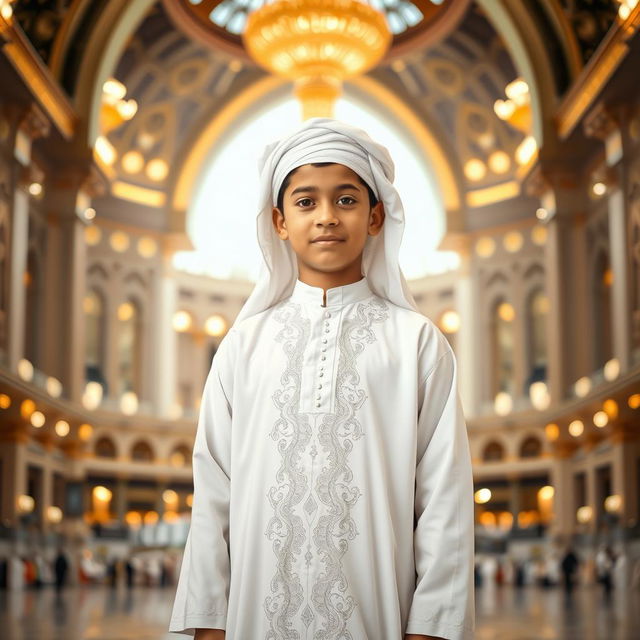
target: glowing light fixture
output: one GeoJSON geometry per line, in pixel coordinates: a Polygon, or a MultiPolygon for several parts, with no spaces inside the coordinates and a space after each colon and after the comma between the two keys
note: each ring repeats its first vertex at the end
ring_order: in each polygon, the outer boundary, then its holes
{"type": "Polygon", "coordinates": [[[545,435],[549,441],[554,441],[558,439],[560,434],[560,430],[558,425],[554,423],[550,423],[545,426],[545,435]]]}
{"type": "Polygon", "coordinates": [[[577,511],[576,515],[577,519],[581,524],[585,524],[591,521],[593,515],[593,511],[592,507],[588,506],[581,506],[577,511]]]}
{"type": "Polygon", "coordinates": [[[294,81],[294,92],[302,104],[303,118],[332,115],[334,103],[340,94],[343,79],[368,71],[381,60],[391,44],[392,36],[384,14],[369,5],[357,0],[277,0],[261,7],[249,14],[242,37],[246,49],[253,59],[269,71],[294,81]]]}
{"type": "Polygon", "coordinates": [[[475,492],[474,497],[476,504],[484,504],[488,502],[491,498],[492,494],[491,490],[487,488],[481,488],[475,492]]]}
{"type": "Polygon", "coordinates": [[[224,317],[219,314],[215,314],[206,319],[205,325],[205,332],[209,335],[214,337],[218,337],[224,335],[227,330],[227,323],[224,317]]]}
{"type": "Polygon", "coordinates": [[[494,409],[496,413],[501,416],[504,416],[510,413],[513,407],[513,400],[510,394],[506,392],[500,392],[495,396],[494,403],[494,409]]]}
{"type": "Polygon", "coordinates": [[[568,429],[569,433],[574,437],[579,437],[584,431],[584,423],[580,420],[574,420],[569,424],[568,429]]]}
{"type": "Polygon", "coordinates": [[[56,524],[62,521],[63,513],[60,507],[51,505],[47,509],[46,515],[48,521],[55,524],[56,524]]]}
{"type": "Polygon", "coordinates": [[[450,334],[455,333],[460,330],[461,323],[459,313],[453,310],[447,310],[441,315],[439,325],[442,330],[446,333],[450,334]]]}

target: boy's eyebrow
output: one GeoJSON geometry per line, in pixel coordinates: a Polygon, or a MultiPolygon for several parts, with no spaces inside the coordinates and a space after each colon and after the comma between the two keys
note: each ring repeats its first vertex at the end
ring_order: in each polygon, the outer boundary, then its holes
{"type": "MultiPolygon", "coordinates": [[[[318,188],[314,186],[300,186],[293,190],[290,195],[292,196],[298,193],[305,192],[317,192],[318,188]]],[[[353,189],[358,191],[361,189],[353,183],[344,183],[336,186],[334,189],[336,191],[344,189],[353,189]]]]}

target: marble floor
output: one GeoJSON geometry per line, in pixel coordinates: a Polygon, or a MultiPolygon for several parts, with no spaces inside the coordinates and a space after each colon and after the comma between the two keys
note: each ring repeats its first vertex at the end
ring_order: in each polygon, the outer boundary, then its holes
{"type": "MultiPolygon", "coordinates": [[[[187,636],[166,633],[166,629],[173,599],[173,589],[136,587],[129,592],[124,587],[112,590],[105,586],[66,588],[58,599],[51,587],[20,592],[0,591],[0,640],[176,640],[187,636]]],[[[578,588],[569,601],[560,589],[496,587],[492,589],[478,589],[476,593],[477,631],[475,640],[640,640],[640,592],[636,591],[627,594],[615,593],[607,603],[598,587],[578,588]]]]}

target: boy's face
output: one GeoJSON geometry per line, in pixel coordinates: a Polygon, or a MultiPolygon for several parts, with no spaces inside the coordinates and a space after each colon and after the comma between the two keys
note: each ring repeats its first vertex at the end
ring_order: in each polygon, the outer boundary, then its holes
{"type": "Polygon", "coordinates": [[[283,197],[283,213],[277,207],[273,207],[273,223],[280,238],[289,241],[297,257],[300,277],[320,281],[328,277],[333,283],[337,280],[360,280],[362,254],[368,234],[374,236],[381,231],[384,220],[384,213],[382,201],[370,208],[367,189],[353,170],[341,164],[332,164],[316,168],[309,164],[298,167],[292,175],[283,197]],[[334,236],[338,240],[322,241],[321,236],[334,236]]]}

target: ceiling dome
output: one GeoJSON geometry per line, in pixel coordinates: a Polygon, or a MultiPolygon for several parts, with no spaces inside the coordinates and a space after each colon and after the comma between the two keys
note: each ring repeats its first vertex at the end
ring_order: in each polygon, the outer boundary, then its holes
{"type": "MultiPolygon", "coordinates": [[[[196,39],[217,50],[224,50],[237,57],[250,60],[242,44],[241,35],[245,28],[248,14],[266,4],[265,0],[164,0],[164,6],[176,24],[191,37],[196,39]]],[[[441,39],[453,30],[465,12],[470,0],[368,0],[368,4],[385,13],[393,41],[386,58],[403,54],[409,49],[413,49],[431,44],[441,39]]]]}

